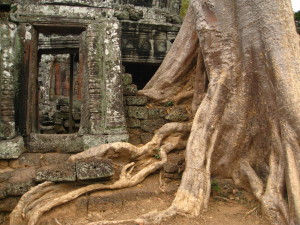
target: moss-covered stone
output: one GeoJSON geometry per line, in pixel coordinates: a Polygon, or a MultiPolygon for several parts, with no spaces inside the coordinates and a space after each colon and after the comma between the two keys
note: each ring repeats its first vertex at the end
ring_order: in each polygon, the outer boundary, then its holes
{"type": "Polygon", "coordinates": [[[166,117],[167,120],[174,122],[180,122],[189,120],[189,115],[186,109],[182,107],[173,107],[170,111],[166,117]]]}
{"type": "Polygon", "coordinates": [[[132,75],[127,73],[123,74],[123,83],[124,85],[128,85],[132,84],[132,75]]]}
{"type": "Polygon", "coordinates": [[[152,119],[165,118],[165,117],[167,114],[167,109],[163,107],[153,107],[155,108],[150,108],[148,109],[149,115],[149,119],[152,119]]]}
{"type": "Polygon", "coordinates": [[[132,106],[144,106],[146,105],[148,100],[146,96],[130,96],[126,97],[126,99],[127,105],[132,106]]]}
{"type": "Polygon", "coordinates": [[[127,85],[124,87],[123,94],[126,96],[134,96],[136,95],[138,90],[136,85],[134,84],[130,84],[132,85],[127,85]]]}

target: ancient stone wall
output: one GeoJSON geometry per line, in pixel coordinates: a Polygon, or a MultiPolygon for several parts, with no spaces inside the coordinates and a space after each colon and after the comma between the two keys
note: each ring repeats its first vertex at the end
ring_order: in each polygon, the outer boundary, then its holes
{"type": "Polygon", "coordinates": [[[124,90],[124,104],[125,108],[126,118],[127,127],[129,135],[129,142],[135,145],[145,144],[151,140],[154,134],[154,132],[165,124],[169,122],[184,122],[190,120],[192,117],[190,110],[184,106],[175,106],[173,102],[167,102],[159,104],[152,103],[146,96],[137,96],[137,86],[132,83],[132,78],[131,74],[125,73],[123,78],[124,90]]]}
{"type": "MultiPolygon", "coordinates": [[[[178,15],[179,1],[175,0],[161,1],[128,1],[64,0],[4,0],[0,5],[5,12],[4,21],[2,18],[0,35],[1,41],[0,78],[1,82],[0,95],[0,139],[13,139],[19,133],[25,137],[25,146],[29,152],[34,152],[41,147],[45,153],[53,150],[69,152],[77,152],[94,145],[128,139],[124,114],[122,91],[121,59],[125,62],[146,63],[158,65],[163,59],[171,45],[179,29],[181,20],[178,15]],[[41,73],[49,73],[49,68],[43,68],[44,62],[40,63],[40,75],[38,75],[39,59],[46,55],[69,54],[77,54],[79,62],[77,66],[79,81],[76,89],[77,76],[63,76],[57,71],[57,79],[47,80],[41,73]],[[66,137],[44,137],[40,134],[54,133],[58,134],[65,133],[68,123],[74,126],[76,134],[67,136],[63,147],[58,144],[66,137]],[[54,105],[49,106],[49,100],[59,92],[63,96],[73,98],[62,105],[58,98],[54,105]],[[80,110],[66,110],[76,99],[82,102],[80,110]],[[56,115],[69,115],[70,120],[61,118],[50,118],[51,108],[57,110],[56,115]],[[78,137],[76,150],[72,150],[73,146],[70,142],[78,137]],[[60,78],[66,80],[75,78],[73,82],[60,82],[60,78]],[[77,113],[77,119],[71,118],[77,113]]],[[[10,144],[15,158],[24,150],[23,143],[17,139],[9,143],[1,142],[5,148],[10,144]]],[[[58,64],[53,66],[58,68],[69,67],[67,61],[64,66],[58,64]]],[[[135,105],[130,105],[131,112],[135,105]]]]}

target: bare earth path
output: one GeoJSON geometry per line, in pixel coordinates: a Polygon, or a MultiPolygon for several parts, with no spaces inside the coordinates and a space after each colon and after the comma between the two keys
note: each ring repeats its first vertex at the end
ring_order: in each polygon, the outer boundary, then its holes
{"type": "MultiPolygon", "coordinates": [[[[65,204],[46,213],[39,222],[39,225],[83,225],[91,223],[96,225],[95,221],[104,220],[124,220],[137,217],[150,211],[156,210],[160,211],[169,207],[174,197],[175,192],[179,185],[179,181],[167,182],[160,190],[159,185],[159,174],[155,174],[138,186],[133,188],[115,191],[107,191],[89,194],[69,203],[65,204]],[[162,188],[166,192],[162,192],[162,188]]],[[[200,216],[192,219],[179,215],[166,222],[161,223],[161,225],[201,225],[271,225],[266,220],[260,216],[258,210],[253,210],[256,205],[255,201],[244,192],[237,190],[232,187],[230,182],[218,182],[218,191],[213,191],[210,202],[210,206],[207,212],[200,216]]],[[[136,225],[138,224],[124,223],[130,225],[136,225]]]]}

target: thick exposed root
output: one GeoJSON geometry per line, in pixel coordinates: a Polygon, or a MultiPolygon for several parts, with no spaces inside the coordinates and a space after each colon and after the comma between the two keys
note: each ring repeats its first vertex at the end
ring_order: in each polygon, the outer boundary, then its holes
{"type": "Polygon", "coordinates": [[[104,158],[112,156],[125,157],[128,161],[122,168],[118,180],[110,184],[93,184],[74,190],[70,190],[67,194],[62,193],[58,196],[51,196],[51,201],[47,195],[53,190],[57,191],[65,187],[62,185],[57,185],[47,182],[37,186],[24,195],[10,216],[10,225],[16,225],[23,224],[26,220],[28,225],[32,225],[36,224],[42,215],[53,208],[70,201],[88,192],[103,190],[114,190],[133,186],[141,182],[150,174],[160,169],[167,161],[167,154],[174,149],[183,149],[186,144],[186,140],[191,129],[191,125],[187,123],[170,123],[165,125],[157,131],[152,140],[144,146],[137,147],[127,143],[112,143],[99,146],[78,154],[71,157],[70,160],[75,161],[79,159],[95,156],[99,156],[104,158]],[[157,149],[159,149],[159,159],[155,159],[152,155],[157,154],[157,149]],[[146,164],[142,163],[147,160],[146,164]]]}

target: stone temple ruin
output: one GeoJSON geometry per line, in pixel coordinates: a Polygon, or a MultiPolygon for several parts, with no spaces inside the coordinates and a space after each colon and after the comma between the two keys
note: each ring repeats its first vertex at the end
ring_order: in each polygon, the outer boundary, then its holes
{"type": "Polygon", "coordinates": [[[128,140],[128,136],[123,105],[123,84],[122,78],[124,72],[133,74],[134,86],[128,79],[124,94],[135,95],[136,85],[141,88],[145,85],[158,67],[175,38],[180,26],[179,8],[180,0],[155,0],[151,1],[121,0],[29,0],[9,1],[0,2],[1,18],[0,36],[1,40],[0,73],[1,87],[0,92],[1,108],[0,119],[0,155],[1,159],[17,158],[22,152],[23,142],[29,150],[42,149],[46,151],[50,149],[63,148],[68,151],[77,152],[85,148],[107,142],[128,140]],[[143,72],[142,76],[136,75],[139,71],[143,72]],[[64,142],[64,147],[56,146],[64,142]]]}
{"type": "Polygon", "coordinates": [[[168,108],[164,105],[150,108],[146,106],[148,99],[144,96],[137,96],[137,90],[142,88],[158,68],[179,31],[181,20],[179,16],[180,0],[1,0],[0,5],[0,167],[6,170],[0,173],[0,200],[0,211],[10,211],[21,195],[34,185],[45,180],[56,181],[71,181],[91,179],[113,175],[111,162],[97,162],[100,169],[100,176],[92,162],[85,164],[67,165],[66,160],[71,154],[80,152],[92,146],[118,141],[128,141],[134,144],[146,143],[153,135],[154,131],[169,121],[188,121],[188,113],[183,107],[168,108]],[[86,166],[92,169],[88,173],[79,171],[86,166]],[[57,169],[59,163],[65,163],[62,170],[57,169]],[[56,168],[51,171],[51,166],[56,168]]]}

